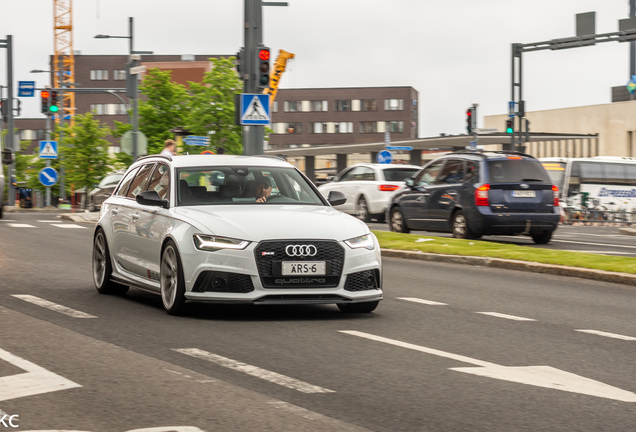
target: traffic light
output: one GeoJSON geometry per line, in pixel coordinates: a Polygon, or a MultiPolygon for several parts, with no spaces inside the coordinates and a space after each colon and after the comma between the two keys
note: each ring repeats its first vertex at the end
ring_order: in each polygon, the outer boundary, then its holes
{"type": "Polygon", "coordinates": [[[50,93],[49,114],[55,114],[59,111],[58,100],[58,93],[54,91],[51,91],[50,93]]]}
{"type": "Polygon", "coordinates": [[[257,87],[259,91],[261,91],[269,87],[270,77],[270,49],[262,47],[257,49],[258,54],[258,58],[257,62],[258,66],[257,73],[257,87]]]}
{"type": "Polygon", "coordinates": [[[474,108],[471,107],[466,110],[466,129],[468,134],[472,134],[473,132],[473,124],[474,111],[473,113],[474,108]]]}
{"type": "Polygon", "coordinates": [[[49,111],[49,104],[50,92],[46,90],[44,90],[40,92],[41,104],[41,112],[48,115],[49,111]]]}
{"type": "Polygon", "coordinates": [[[244,60],[244,48],[240,48],[242,49],[236,53],[236,59],[235,63],[237,72],[240,78],[243,79],[242,73],[243,74],[244,73],[245,65],[243,64],[244,60]]]}
{"type": "Polygon", "coordinates": [[[6,99],[1,99],[0,102],[0,111],[2,119],[2,121],[7,121],[8,109],[8,100],[6,99]]]}
{"type": "Polygon", "coordinates": [[[506,133],[509,134],[513,134],[514,131],[513,120],[514,119],[510,118],[506,120],[506,133]]]}

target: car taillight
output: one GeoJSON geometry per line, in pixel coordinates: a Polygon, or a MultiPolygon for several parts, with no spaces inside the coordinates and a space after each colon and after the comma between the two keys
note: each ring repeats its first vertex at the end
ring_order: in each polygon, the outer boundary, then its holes
{"type": "Polygon", "coordinates": [[[484,184],[475,191],[475,202],[476,206],[489,206],[489,193],[490,185],[488,184],[484,184]]]}
{"type": "Polygon", "coordinates": [[[556,207],[560,206],[559,205],[559,190],[557,186],[555,185],[552,186],[553,196],[553,205],[556,207]]]}
{"type": "Polygon", "coordinates": [[[383,185],[379,185],[379,190],[382,191],[394,191],[400,188],[400,186],[396,185],[385,184],[383,185]]]}

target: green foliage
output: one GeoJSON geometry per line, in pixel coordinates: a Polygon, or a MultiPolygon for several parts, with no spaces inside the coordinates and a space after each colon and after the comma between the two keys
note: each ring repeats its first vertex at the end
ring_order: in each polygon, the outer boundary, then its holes
{"type": "Polygon", "coordinates": [[[210,136],[210,149],[214,151],[219,148],[223,148],[227,154],[242,154],[241,126],[235,124],[235,95],[241,92],[242,84],[234,69],[233,58],[209,59],[213,64],[212,70],[206,73],[202,83],[189,82],[190,94],[191,94],[188,105],[187,128],[193,135],[210,136]]]}
{"type": "Polygon", "coordinates": [[[140,91],[144,98],[140,98],[139,103],[140,130],[145,134],[148,140],[148,154],[160,153],[163,149],[165,140],[174,137],[170,130],[176,127],[186,125],[188,106],[188,94],[184,86],[171,80],[171,72],[152,68],[145,77],[140,87],[140,91]]]}
{"type": "Polygon", "coordinates": [[[71,185],[77,190],[84,188],[88,190],[100,181],[112,169],[109,165],[111,161],[107,151],[109,143],[104,138],[110,133],[109,129],[101,125],[99,121],[94,119],[92,114],[88,113],[84,115],[76,115],[74,126],[64,125],[63,136],[59,151],[60,156],[63,160],[65,168],[66,184],[71,185]]]}

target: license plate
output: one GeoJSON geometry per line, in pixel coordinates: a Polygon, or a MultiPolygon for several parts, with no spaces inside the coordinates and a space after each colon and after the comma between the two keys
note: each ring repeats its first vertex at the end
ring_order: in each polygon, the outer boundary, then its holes
{"type": "Polygon", "coordinates": [[[512,191],[512,197],[523,198],[533,198],[536,196],[536,192],[533,190],[516,190],[512,191]]]}
{"type": "Polygon", "coordinates": [[[304,262],[282,262],[282,266],[281,271],[283,276],[304,275],[326,275],[326,261],[306,261],[304,262]]]}

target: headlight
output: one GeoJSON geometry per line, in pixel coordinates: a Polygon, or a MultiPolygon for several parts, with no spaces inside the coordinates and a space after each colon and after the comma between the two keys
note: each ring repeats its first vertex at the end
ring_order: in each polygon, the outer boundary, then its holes
{"type": "Polygon", "coordinates": [[[195,245],[198,249],[208,251],[215,251],[223,249],[228,249],[241,250],[246,248],[251,243],[247,241],[231,238],[199,234],[195,234],[193,237],[195,245]]]}
{"type": "Polygon", "coordinates": [[[353,249],[360,248],[365,248],[369,250],[374,250],[374,243],[373,238],[371,234],[368,234],[351,239],[344,241],[347,245],[353,249]]]}

